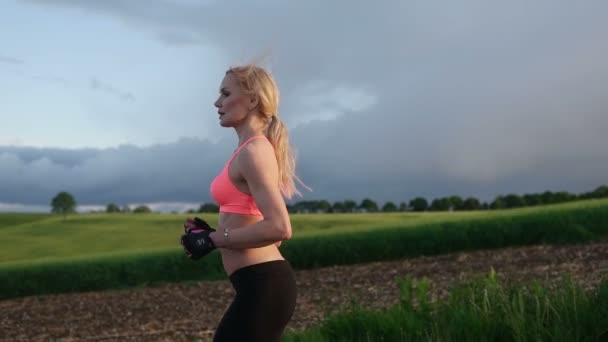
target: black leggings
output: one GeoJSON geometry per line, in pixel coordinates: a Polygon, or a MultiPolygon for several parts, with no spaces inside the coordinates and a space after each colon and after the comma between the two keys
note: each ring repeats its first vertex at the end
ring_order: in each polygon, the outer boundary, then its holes
{"type": "Polygon", "coordinates": [[[268,342],[279,341],[286,325],[291,318],[295,308],[297,292],[296,287],[295,275],[288,261],[284,260],[277,260],[252,265],[241,268],[231,274],[229,278],[236,292],[235,298],[221,320],[216,330],[213,341],[217,342],[236,341],[259,341],[268,342]]]}

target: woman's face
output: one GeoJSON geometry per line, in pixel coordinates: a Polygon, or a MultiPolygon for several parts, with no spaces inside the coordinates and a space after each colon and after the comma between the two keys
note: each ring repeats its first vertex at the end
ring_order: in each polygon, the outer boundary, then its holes
{"type": "Polygon", "coordinates": [[[244,94],[236,78],[233,74],[229,73],[225,75],[225,76],[220,86],[220,95],[214,104],[218,109],[220,125],[224,127],[233,127],[244,121],[248,114],[252,105],[250,96],[244,94]]]}

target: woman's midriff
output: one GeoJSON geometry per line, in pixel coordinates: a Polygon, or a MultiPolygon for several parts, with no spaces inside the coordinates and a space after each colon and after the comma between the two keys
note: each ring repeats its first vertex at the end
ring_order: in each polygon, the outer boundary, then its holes
{"type": "MultiPolygon", "coordinates": [[[[219,248],[224,268],[229,277],[235,271],[243,267],[264,262],[284,259],[275,244],[259,248],[239,249],[235,249],[219,248]]],[[[247,229],[247,226],[253,224],[262,220],[262,217],[258,216],[244,215],[228,213],[220,213],[218,221],[218,232],[223,233],[225,227],[229,227],[229,238],[231,233],[238,229],[247,229]]]]}

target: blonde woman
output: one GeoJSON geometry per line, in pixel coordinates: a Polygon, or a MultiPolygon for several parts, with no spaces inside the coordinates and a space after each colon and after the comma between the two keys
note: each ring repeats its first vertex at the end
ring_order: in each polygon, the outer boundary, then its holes
{"type": "Polygon", "coordinates": [[[289,262],[282,255],[278,248],[283,240],[289,240],[292,235],[290,220],[283,197],[290,198],[295,194],[300,194],[295,185],[295,160],[290,149],[287,128],[278,116],[279,94],[276,84],[269,72],[259,66],[247,65],[231,68],[226,72],[220,87],[220,93],[216,103],[220,126],[234,128],[238,138],[238,145],[220,173],[213,181],[210,188],[211,194],[220,207],[217,231],[199,218],[185,220],[185,233],[180,240],[190,258],[198,259],[217,248],[221,254],[224,268],[236,292],[236,296],[219,323],[214,336],[214,341],[279,341],[285,327],[291,318],[295,308],[297,292],[294,273],[289,262]]]}

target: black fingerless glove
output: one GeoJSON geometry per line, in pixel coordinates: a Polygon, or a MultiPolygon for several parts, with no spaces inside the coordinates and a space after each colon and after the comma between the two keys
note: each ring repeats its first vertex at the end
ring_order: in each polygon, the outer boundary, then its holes
{"type": "Polygon", "coordinates": [[[180,241],[183,247],[186,254],[189,258],[193,260],[197,260],[205,256],[215,249],[217,249],[213,241],[209,236],[213,231],[207,230],[203,230],[198,232],[191,232],[182,236],[180,241]]]}
{"type": "Polygon", "coordinates": [[[209,235],[216,230],[209,226],[207,222],[197,217],[193,219],[188,219],[184,225],[185,234],[181,236],[180,242],[183,247],[184,251],[189,258],[193,260],[197,260],[205,256],[215,249],[217,248],[209,235]]]}
{"type": "Polygon", "coordinates": [[[199,218],[200,217],[196,217],[193,219],[187,219],[186,223],[184,225],[184,230],[186,234],[190,233],[191,232],[196,232],[199,230],[203,230],[216,231],[215,229],[210,226],[209,225],[206,221],[199,218]]]}

